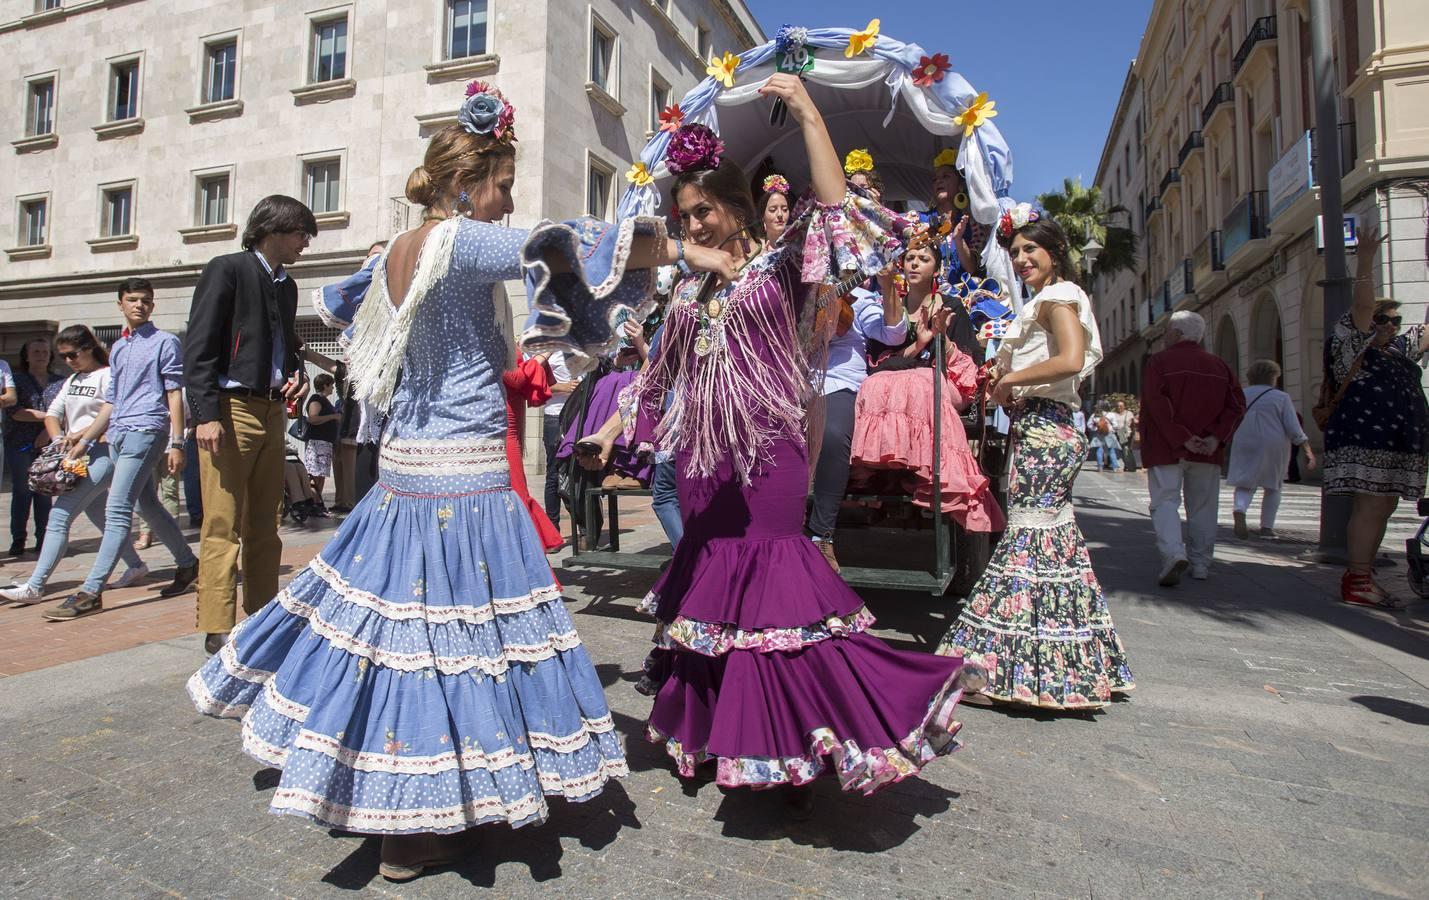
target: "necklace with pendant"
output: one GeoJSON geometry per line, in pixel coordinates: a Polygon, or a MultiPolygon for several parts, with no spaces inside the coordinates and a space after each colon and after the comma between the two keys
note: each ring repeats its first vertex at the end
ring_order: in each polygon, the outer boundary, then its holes
{"type": "MultiPolygon", "coordinates": [[[[709,354],[722,339],[723,319],[729,308],[717,294],[712,293],[708,300],[702,302],[698,294],[692,303],[698,309],[699,327],[694,348],[697,356],[703,357],[709,354]]],[[[763,246],[757,252],[749,256],[735,273],[735,277],[725,288],[732,287],[744,271],[763,251],[763,246]]],[[[706,292],[702,289],[701,296],[706,292]]],[[[714,279],[712,273],[709,278],[714,279]]]]}

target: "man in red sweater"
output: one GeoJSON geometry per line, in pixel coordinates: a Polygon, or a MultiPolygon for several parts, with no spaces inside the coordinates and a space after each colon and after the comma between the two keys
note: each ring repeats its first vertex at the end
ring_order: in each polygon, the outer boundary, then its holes
{"type": "Polygon", "coordinates": [[[1177,585],[1188,567],[1192,578],[1203,580],[1209,576],[1217,525],[1219,488],[1223,450],[1245,411],[1245,400],[1238,378],[1227,363],[1199,346],[1206,330],[1203,318],[1192,311],[1173,312],[1165,334],[1165,349],[1148,359],[1143,374],[1141,407],[1142,459],[1148,470],[1151,516],[1162,561],[1159,583],[1163,586],[1177,585]],[[1179,509],[1184,495],[1187,517],[1184,541],[1179,509]]]}

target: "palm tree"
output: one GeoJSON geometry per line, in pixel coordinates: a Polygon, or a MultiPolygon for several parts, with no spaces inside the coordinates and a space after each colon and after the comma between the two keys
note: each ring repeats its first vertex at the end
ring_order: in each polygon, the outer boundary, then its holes
{"type": "Polygon", "coordinates": [[[1138,246],[1136,234],[1130,228],[1113,224],[1114,220],[1125,214],[1128,227],[1131,216],[1127,209],[1119,205],[1106,205],[1097,186],[1083,187],[1080,178],[1067,178],[1061,192],[1048,192],[1037,197],[1038,202],[1050,217],[1062,227],[1069,240],[1071,260],[1081,280],[1085,278],[1082,265],[1083,247],[1093,239],[1102,247],[1093,264],[1094,275],[1108,275],[1135,268],[1138,246]]]}

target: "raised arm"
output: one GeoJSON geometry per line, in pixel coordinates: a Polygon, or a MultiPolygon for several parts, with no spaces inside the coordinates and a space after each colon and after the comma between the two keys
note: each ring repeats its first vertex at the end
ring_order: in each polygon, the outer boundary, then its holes
{"type": "Polygon", "coordinates": [[[1374,274],[1377,266],[1379,254],[1385,238],[1376,228],[1370,228],[1361,237],[1356,255],[1356,269],[1352,296],[1351,313],[1356,329],[1361,332],[1368,331],[1373,327],[1373,309],[1376,297],[1374,282],[1374,274]]]}
{"type": "Polygon", "coordinates": [[[847,190],[843,169],[821,114],[809,96],[802,80],[792,75],[780,73],[772,76],[758,92],[763,96],[781,99],[800,126],[804,139],[814,193],[820,202],[828,205],[839,204],[843,199],[847,190]]]}

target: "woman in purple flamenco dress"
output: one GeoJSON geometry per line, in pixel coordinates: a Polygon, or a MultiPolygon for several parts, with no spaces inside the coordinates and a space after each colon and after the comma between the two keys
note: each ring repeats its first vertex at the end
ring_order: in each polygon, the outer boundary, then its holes
{"type": "MultiPolygon", "coordinates": [[[[925,763],[957,747],[953,714],[966,680],[979,685],[980,670],[953,659],[894,650],[866,632],[875,619],[802,532],[809,476],[804,417],[820,345],[828,341],[816,325],[816,286],[856,270],[871,276],[899,251],[899,218],[848,188],[822,118],[797,78],[776,74],[761,92],[781,98],[802,127],[814,188],[781,238],[763,247],[747,236],[755,215],[748,180],[707,127],[686,125],[672,139],[666,165],[678,176],[671,194],[688,242],[730,250],[741,269],[731,282],[694,275],[676,285],[660,349],[622,399],[626,433],[676,453],[685,534],[668,568],[642,604],[660,623],[641,689],[655,696],[646,736],[665,747],[684,778],[706,761],[717,761],[716,781],[726,787],[802,786],[831,771],[845,790],[872,791],[917,773],[925,763]],[[667,390],[674,396],[668,410],[661,410],[667,390]]],[[[601,465],[622,425],[614,418],[588,439],[603,449],[589,463],[601,465]]],[[[802,791],[790,800],[808,810],[811,795],[802,791]]]]}

